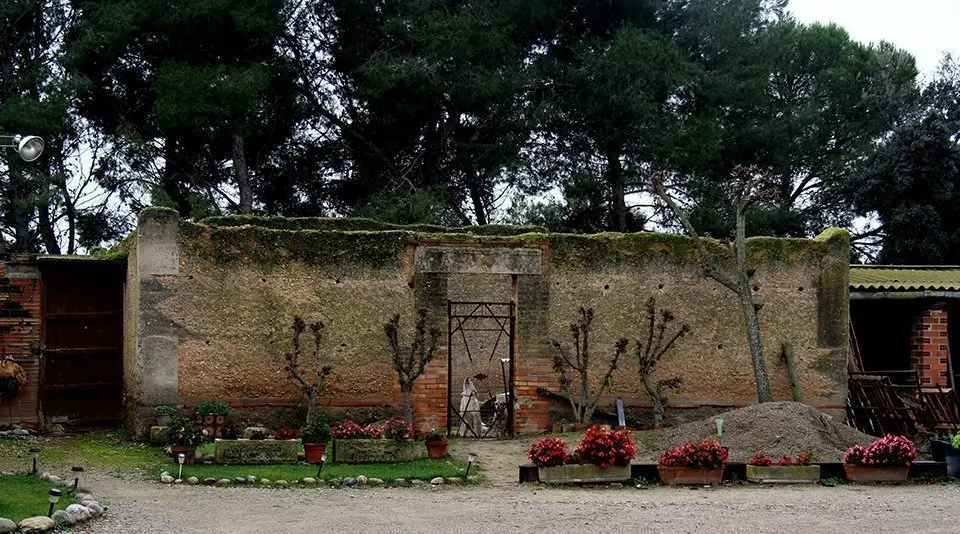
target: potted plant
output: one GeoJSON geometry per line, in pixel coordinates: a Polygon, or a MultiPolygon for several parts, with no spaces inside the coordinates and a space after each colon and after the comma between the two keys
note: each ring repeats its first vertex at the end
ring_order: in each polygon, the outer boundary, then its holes
{"type": "Polygon", "coordinates": [[[953,438],[948,449],[945,452],[945,458],[947,465],[948,474],[953,477],[960,477],[960,433],[959,433],[953,437],[953,438]]]}
{"type": "Polygon", "coordinates": [[[934,436],[929,439],[931,456],[933,461],[940,462],[945,462],[947,453],[952,446],[952,438],[948,436],[934,436]]]}
{"type": "Polygon", "coordinates": [[[560,438],[544,438],[534,443],[527,452],[532,464],[538,467],[538,477],[541,482],[584,483],[624,482],[631,479],[631,471],[630,462],[635,455],[635,448],[631,434],[626,430],[612,430],[596,425],[590,427],[572,455],[564,451],[565,443],[560,438]]]}
{"type": "Polygon", "coordinates": [[[424,437],[429,458],[434,459],[443,458],[446,454],[448,443],[445,436],[433,429],[428,433],[424,437]]]}
{"type": "Polygon", "coordinates": [[[10,358],[6,358],[0,358],[0,397],[9,399],[15,397],[19,391],[26,383],[26,376],[23,368],[10,358]]]}
{"type": "Polygon", "coordinates": [[[196,449],[208,432],[203,429],[196,423],[185,418],[180,418],[167,426],[166,433],[167,442],[170,446],[175,461],[180,453],[185,455],[185,463],[193,463],[196,453],[196,449]]]}
{"type": "Polygon", "coordinates": [[[715,440],[705,440],[698,442],[688,442],[682,446],[662,454],[658,466],[658,471],[662,482],[674,486],[681,484],[719,484],[722,480],[724,468],[728,460],[728,451],[715,440]]]}
{"type": "Polygon", "coordinates": [[[330,438],[330,428],[325,422],[319,421],[315,421],[301,429],[300,433],[305,453],[306,463],[318,464],[323,461],[322,458],[327,446],[327,443],[330,438]]]}
{"type": "Polygon", "coordinates": [[[856,445],[848,449],[844,457],[844,472],[848,480],[860,482],[900,482],[906,480],[910,464],[916,459],[916,449],[912,441],[905,437],[889,434],[875,441],[867,447],[856,445]]]}
{"type": "Polygon", "coordinates": [[[156,420],[157,426],[168,427],[171,421],[178,413],[175,407],[164,405],[158,405],[153,409],[156,420]]]}
{"type": "Polygon", "coordinates": [[[226,422],[227,416],[230,410],[228,405],[220,400],[215,402],[202,402],[197,404],[195,408],[196,419],[198,423],[203,425],[204,429],[208,432],[210,436],[217,437],[222,437],[222,429],[226,422]]]}
{"type": "Polygon", "coordinates": [[[785,454],[775,462],[760,452],[756,452],[746,467],[746,476],[748,481],[760,483],[816,483],[820,477],[820,465],[811,465],[811,453],[803,453],[794,458],[785,454]]]}

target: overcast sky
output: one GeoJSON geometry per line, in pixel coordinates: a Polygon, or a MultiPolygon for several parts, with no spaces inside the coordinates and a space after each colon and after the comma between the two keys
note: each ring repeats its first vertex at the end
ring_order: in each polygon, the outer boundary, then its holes
{"type": "Polygon", "coordinates": [[[845,28],[854,39],[865,42],[885,40],[891,42],[913,54],[916,58],[921,75],[928,77],[934,73],[944,51],[960,58],[960,0],[790,0],[789,9],[798,20],[806,23],[819,22],[827,23],[833,22],[845,28]]]}

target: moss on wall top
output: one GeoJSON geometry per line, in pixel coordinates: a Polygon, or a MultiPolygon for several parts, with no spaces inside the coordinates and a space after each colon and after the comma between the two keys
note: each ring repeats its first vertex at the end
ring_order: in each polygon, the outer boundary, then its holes
{"type": "MultiPolygon", "coordinates": [[[[697,261],[699,253],[692,239],[682,235],[644,232],[626,234],[604,233],[591,235],[530,232],[512,235],[481,235],[446,229],[442,231],[417,231],[418,226],[385,225],[396,229],[366,230],[333,229],[338,219],[288,219],[238,216],[207,219],[209,223],[181,223],[181,238],[188,247],[218,264],[241,262],[275,265],[296,260],[315,265],[360,265],[376,268],[400,265],[402,252],[408,243],[425,242],[519,247],[539,243],[549,244],[552,264],[559,266],[598,267],[607,264],[633,263],[640,264],[652,261],[667,261],[680,265],[691,265],[697,261]],[[240,220],[266,220],[276,227],[257,225],[239,225],[240,220]],[[300,222],[314,221],[319,228],[300,228],[300,222]]],[[[791,239],[756,237],[748,239],[749,261],[760,264],[780,262],[790,264],[817,261],[826,253],[830,244],[849,237],[844,230],[826,231],[816,239],[791,239]]],[[[733,260],[728,244],[706,239],[708,249],[724,262],[733,260]]],[[[339,219],[348,229],[354,223],[362,227],[368,223],[385,224],[361,219],[339,219]]],[[[503,227],[518,231],[530,227],[503,227]]]]}
{"type": "Polygon", "coordinates": [[[293,218],[238,215],[211,217],[201,220],[200,224],[217,227],[254,226],[279,230],[315,230],[338,231],[402,231],[439,234],[458,233],[488,236],[509,236],[534,232],[547,232],[547,228],[536,226],[521,226],[492,224],[479,226],[453,227],[425,224],[417,224],[405,225],[382,222],[364,218],[293,218]]]}

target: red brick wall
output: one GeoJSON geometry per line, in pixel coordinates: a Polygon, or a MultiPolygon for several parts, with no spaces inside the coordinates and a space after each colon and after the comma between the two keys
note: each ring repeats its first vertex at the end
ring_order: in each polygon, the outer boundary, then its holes
{"type": "Polygon", "coordinates": [[[10,357],[24,369],[28,382],[13,399],[0,398],[0,424],[18,424],[32,428],[39,427],[39,404],[40,370],[39,355],[34,353],[33,347],[38,347],[41,339],[41,308],[42,296],[39,273],[36,266],[0,260],[0,358],[10,357]]]}
{"type": "Polygon", "coordinates": [[[936,386],[947,386],[948,382],[947,374],[948,342],[947,336],[948,322],[948,315],[946,310],[926,310],[917,319],[914,325],[911,337],[911,365],[920,372],[921,386],[931,387],[936,386]]]}
{"type": "MultiPolygon", "coordinates": [[[[425,367],[424,374],[415,381],[411,397],[411,406],[414,416],[415,430],[419,432],[428,432],[435,429],[441,432],[445,431],[447,420],[447,396],[448,362],[446,347],[438,347],[435,358],[425,367]]],[[[402,397],[398,382],[394,381],[393,390],[393,404],[398,407],[402,407],[402,397]]]]}

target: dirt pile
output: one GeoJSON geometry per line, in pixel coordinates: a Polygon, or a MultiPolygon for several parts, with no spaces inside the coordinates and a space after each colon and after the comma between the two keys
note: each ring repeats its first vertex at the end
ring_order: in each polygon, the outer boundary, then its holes
{"type": "Polygon", "coordinates": [[[722,444],[729,448],[731,462],[747,462],[756,450],[773,457],[788,453],[792,456],[805,452],[811,453],[814,461],[840,461],[848,447],[857,444],[867,445],[875,439],[808,405],[792,402],[774,402],[760,404],[726,412],[713,417],[650,433],[649,439],[644,439],[641,455],[655,462],[660,452],[682,445],[689,440],[716,439],[716,418],[723,418],[724,424],[722,444]]]}

